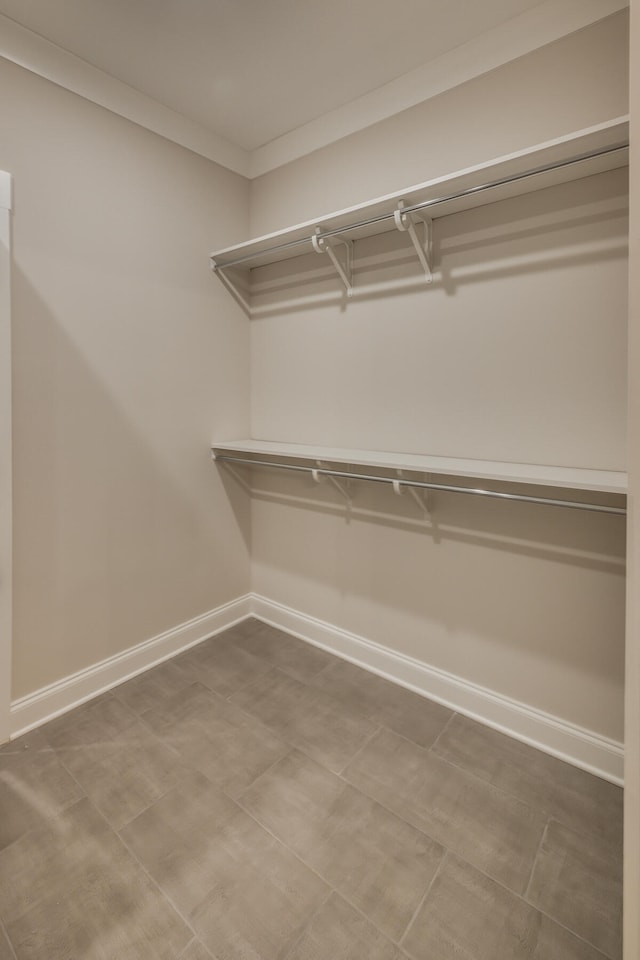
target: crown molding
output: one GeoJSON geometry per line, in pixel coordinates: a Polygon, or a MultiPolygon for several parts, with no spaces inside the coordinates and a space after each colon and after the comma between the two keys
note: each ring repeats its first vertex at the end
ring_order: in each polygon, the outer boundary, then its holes
{"type": "Polygon", "coordinates": [[[620,11],[629,6],[629,0],[547,0],[531,10],[512,19],[383,86],[292,131],[251,152],[249,177],[253,179],[442,93],[620,11]]]}
{"type": "Polygon", "coordinates": [[[629,6],[629,0],[546,0],[541,4],[383,86],[292,131],[250,152],[111,76],[0,13],[0,56],[74,93],[249,179],[255,178],[383,120],[618,12],[629,6]]]}
{"type": "Polygon", "coordinates": [[[41,77],[208,159],[246,177],[249,172],[249,155],[246,150],[224,139],[214,132],[176,112],[88,63],[5,16],[0,13],[0,56],[41,77]]]}

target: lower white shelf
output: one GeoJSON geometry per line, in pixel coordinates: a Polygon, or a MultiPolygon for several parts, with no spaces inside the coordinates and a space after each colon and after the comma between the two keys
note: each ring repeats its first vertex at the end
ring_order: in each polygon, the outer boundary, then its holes
{"type": "Polygon", "coordinates": [[[627,474],[623,472],[569,467],[442,457],[346,448],[338,448],[250,439],[214,442],[212,449],[214,458],[228,454],[253,458],[262,456],[279,458],[291,461],[312,461],[314,466],[319,462],[330,464],[340,464],[387,470],[411,471],[436,475],[552,487],[558,489],[625,495],[627,491],[627,474]]]}

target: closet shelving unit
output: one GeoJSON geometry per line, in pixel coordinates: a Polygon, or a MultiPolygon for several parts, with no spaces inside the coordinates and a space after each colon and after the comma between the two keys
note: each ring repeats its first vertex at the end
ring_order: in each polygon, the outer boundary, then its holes
{"type": "MultiPolygon", "coordinates": [[[[211,253],[211,266],[233,290],[234,284],[225,271],[234,268],[254,268],[315,252],[328,254],[349,296],[353,291],[351,271],[352,242],[396,229],[406,232],[416,252],[427,281],[431,280],[430,245],[430,222],[434,219],[628,165],[629,117],[621,117],[364,203],[211,253]]],[[[318,481],[322,475],[332,478],[338,487],[343,479],[358,479],[393,484],[396,494],[405,487],[444,490],[621,514],[626,512],[617,497],[614,506],[599,496],[593,501],[583,500],[583,493],[626,495],[627,478],[624,472],[557,466],[486,461],[364,450],[332,448],[245,438],[212,444],[212,454],[216,461],[308,472],[318,481]],[[478,488],[475,484],[488,481],[511,485],[511,491],[478,488]],[[578,500],[550,495],[553,490],[581,492],[578,500]],[[550,494],[528,491],[530,486],[551,488],[550,494]],[[450,478],[460,478],[473,483],[457,484],[450,478]]]]}

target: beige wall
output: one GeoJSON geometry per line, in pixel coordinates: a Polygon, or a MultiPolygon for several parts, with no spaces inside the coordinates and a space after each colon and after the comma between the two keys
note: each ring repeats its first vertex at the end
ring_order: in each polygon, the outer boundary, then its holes
{"type": "Polygon", "coordinates": [[[254,271],[252,341],[252,426],[255,435],[301,443],[619,470],[625,470],[628,198],[626,168],[433,221],[435,281],[428,287],[407,235],[396,232],[355,243],[354,298],[349,302],[328,260],[315,254],[254,271]]]}
{"type": "Polygon", "coordinates": [[[629,398],[629,479],[628,564],[626,694],[625,739],[625,855],[624,881],[624,960],[636,960],[640,953],[640,826],[640,591],[638,587],[640,579],[640,11],[639,0],[631,0],[631,70],[630,75],[631,107],[630,225],[629,398]]]}
{"type": "MultiPolygon", "coordinates": [[[[411,255],[402,253],[401,237],[357,244],[356,297],[348,305],[332,279],[310,258],[286,265],[255,271],[257,317],[252,323],[252,435],[261,438],[622,469],[625,461],[626,211],[624,178],[617,173],[438,221],[435,225],[437,277],[432,289],[426,289],[411,255]]],[[[359,485],[351,516],[333,497],[334,508],[322,507],[308,483],[264,475],[255,478],[260,492],[252,506],[254,591],[607,737],[623,739],[624,523],[619,519],[440,495],[434,499],[435,531],[420,522],[410,501],[394,502],[386,491],[359,485]]],[[[619,15],[259,179],[251,190],[254,234],[376,195],[627,112],[626,17],[619,15]]]]}
{"type": "Polygon", "coordinates": [[[14,174],[13,264],[15,588],[13,697],[20,697],[238,597],[249,588],[249,514],[237,491],[230,498],[208,458],[210,438],[246,433],[248,425],[248,321],[208,270],[208,250],[247,236],[247,181],[1,59],[0,167],[14,174]]]}

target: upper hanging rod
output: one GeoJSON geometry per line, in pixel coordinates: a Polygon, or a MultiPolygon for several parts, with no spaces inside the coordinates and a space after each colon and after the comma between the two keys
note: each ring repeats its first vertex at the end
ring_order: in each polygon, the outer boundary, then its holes
{"type": "Polygon", "coordinates": [[[298,465],[215,454],[215,460],[225,462],[267,467],[339,478],[358,480],[391,484],[397,489],[403,486],[455,493],[485,496],[491,498],[571,508],[616,515],[626,515],[626,508],[584,502],[533,496],[524,494],[514,494],[484,489],[399,478],[384,477],[336,470],[322,467],[310,467],[298,465]]]}
{"type": "MultiPolygon", "coordinates": [[[[607,147],[575,156],[567,159],[550,163],[516,174],[500,178],[450,194],[423,201],[403,207],[402,213],[408,214],[448,202],[462,199],[493,189],[515,183],[559,169],[619,152],[628,149],[628,143],[621,143],[612,147],[607,147]]],[[[257,252],[247,254],[217,264],[212,258],[212,267],[216,271],[243,264],[259,258],[300,246],[312,243],[312,235],[273,245],[257,252]]],[[[323,231],[319,227],[313,236],[317,242],[340,235],[349,231],[393,220],[396,213],[395,209],[391,212],[359,220],[349,224],[323,231]]]]}

